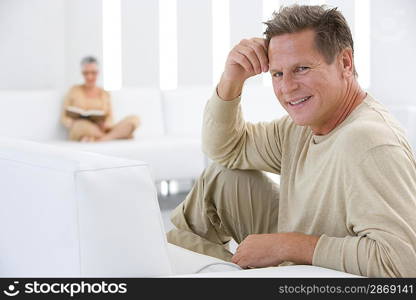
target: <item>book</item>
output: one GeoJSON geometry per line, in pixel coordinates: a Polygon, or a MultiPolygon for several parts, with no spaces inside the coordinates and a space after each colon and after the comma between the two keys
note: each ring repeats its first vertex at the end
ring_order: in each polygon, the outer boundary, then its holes
{"type": "Polygon", "coordinates": [[[106,116],[104,111],[102,110],[93,110],[95,109],[89,110],[85,110],[81,108],[73,106],[70,106],[66,108],[66,115],[72,118],[80,118],[89,119],[92,121],[99,121],[104,120],[106,116]]]}

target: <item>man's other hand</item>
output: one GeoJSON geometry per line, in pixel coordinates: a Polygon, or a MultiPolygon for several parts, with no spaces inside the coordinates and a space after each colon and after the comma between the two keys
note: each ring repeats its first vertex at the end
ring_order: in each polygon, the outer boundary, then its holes
{"type": "Polygon", "coordinates": [[[320,237],[292,232],[290,233],[256,234],[249,235],[239,245],[235,254],[232,258],[232,262],[243,268],[254,268],[276,266],[286,261],[290,261],[298,264],[311,265],[313,256],[314,250],[320,237]]]}

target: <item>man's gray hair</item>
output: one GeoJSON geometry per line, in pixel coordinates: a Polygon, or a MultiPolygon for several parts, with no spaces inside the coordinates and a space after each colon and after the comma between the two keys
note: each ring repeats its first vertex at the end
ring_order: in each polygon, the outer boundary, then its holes
{"type": "Polygon", "coordinates": [[[81,67],[87,64],[95,63],[97,65],[99,64],[97,59],[93,56],[88,56],[84,57],[81,61],[81,67]]]}

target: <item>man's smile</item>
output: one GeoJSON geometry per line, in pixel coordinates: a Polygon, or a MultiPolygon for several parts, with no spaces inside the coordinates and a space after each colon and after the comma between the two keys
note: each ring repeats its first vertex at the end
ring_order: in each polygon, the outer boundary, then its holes
{"type": "Polygon", "coordinates": [[[292,100],[287,102],[290,107],[299,107],[299,108],[304,106],[312,97],[312,95],[303,97],[299,98],[293,99],[292,100]]]}

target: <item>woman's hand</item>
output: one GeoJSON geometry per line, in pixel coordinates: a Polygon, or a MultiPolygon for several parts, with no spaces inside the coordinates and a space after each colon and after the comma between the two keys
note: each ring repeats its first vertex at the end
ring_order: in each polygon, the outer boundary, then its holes
{"type": "Polygon", "coordinates": [[[112,127],[111,126],[106,120],[101,120],[103,121],[99,121],[97,124],[102,131],[105,132],[112,127]]]}
{"type": "Polygon", "coordinates": [[[67,117],[64,122],[65,127],[68,127],[66,128],[71,129],[75,121],[75,120],[69,117],[67,117]]]}

